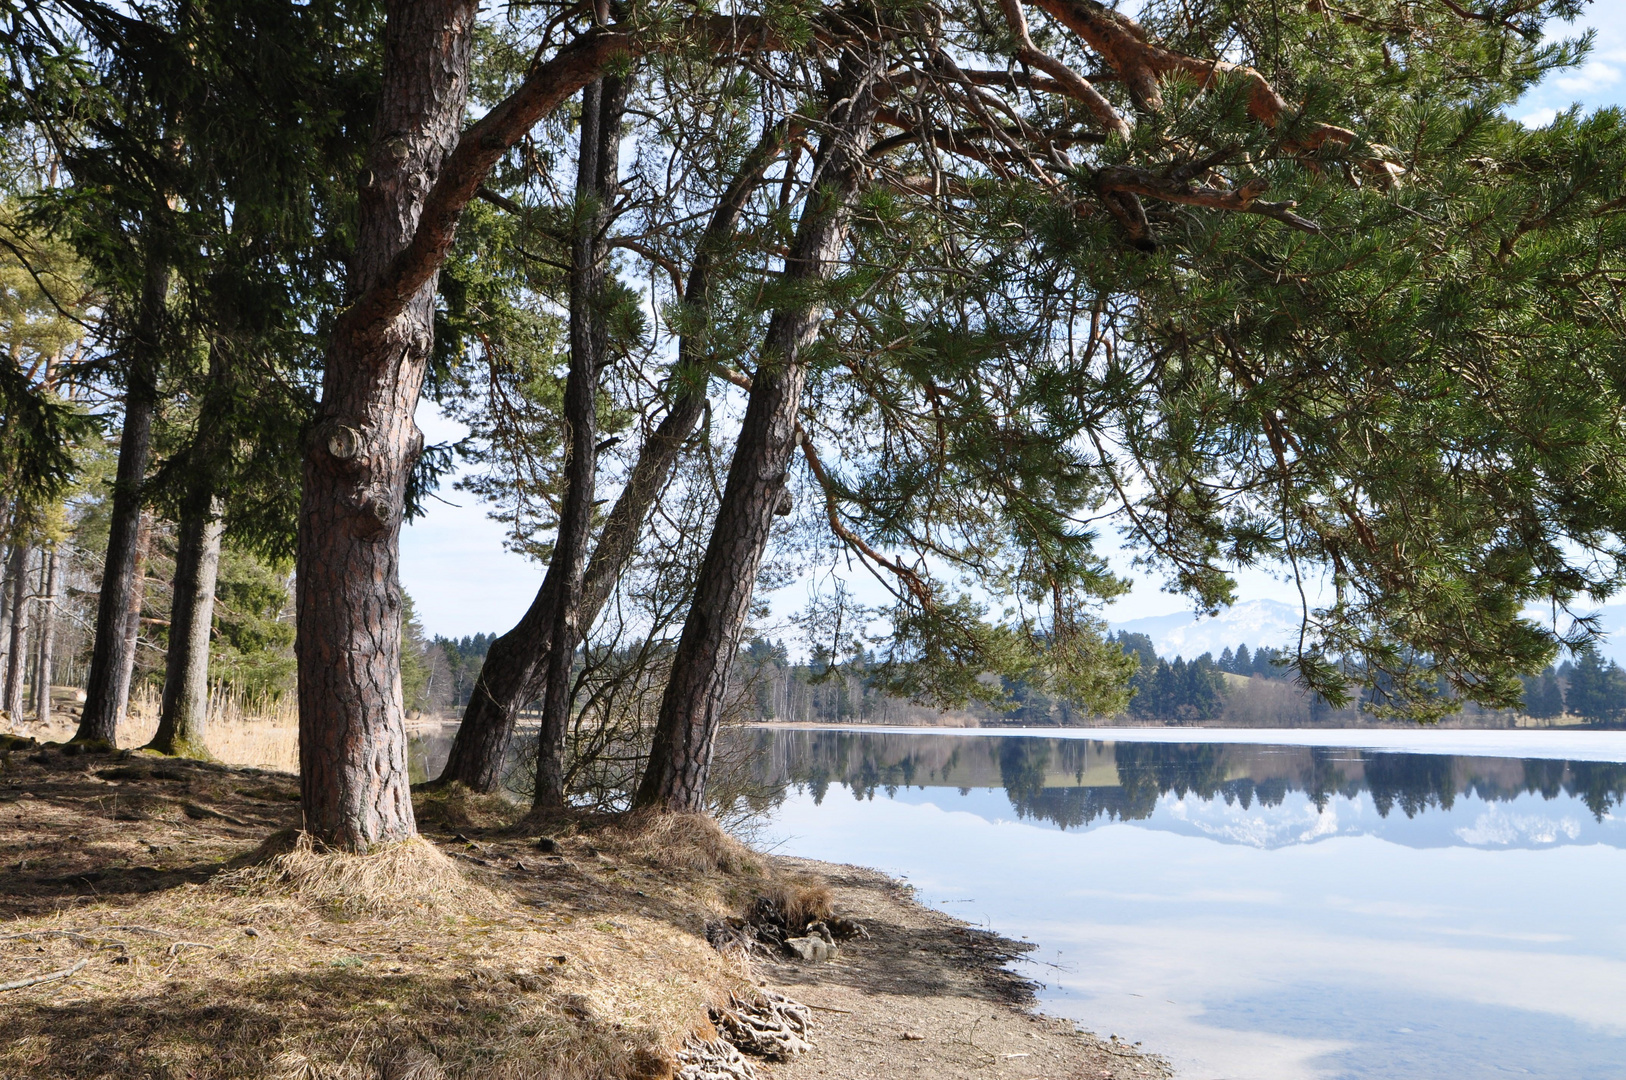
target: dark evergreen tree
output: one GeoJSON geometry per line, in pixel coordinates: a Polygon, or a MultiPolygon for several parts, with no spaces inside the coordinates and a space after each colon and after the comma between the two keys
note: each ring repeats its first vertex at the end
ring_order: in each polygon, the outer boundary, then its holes
{"type": "Polygon", "coordinates": [[[1549,666],[1536,676],[1525,676],[1525,691],[1524,715],[1537,719],[1551,719],[1562,715],[1565,710],[1564,700],[1554,668],[1549,666]]]}
{"type": "Polygon", "coordinates": [[[1564,696],[1568,711],[1592,723],[1605,723],[1619,719],[1626,710],[1626,673],[1612,660],[1606,666],[1594,650],[1589,650],[1582,653],[1572,669],[1567,692],[1564,696]]]}

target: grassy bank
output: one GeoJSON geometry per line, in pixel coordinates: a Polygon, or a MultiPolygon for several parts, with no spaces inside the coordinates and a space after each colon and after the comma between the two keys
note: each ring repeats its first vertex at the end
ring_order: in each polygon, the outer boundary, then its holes
{"type": "MultiPolygon", "coordinates": [[[[576,821],[545,838],[517,830],[507,804],[455,794],[418,800],[425,839],[360,857],[319,853],[297,842],[296,780],[272,771],[155,759],[138,753],[73,754],[23,744],[0,754],[0,862],[8,885],[0,897],[0,985],[69,973],[3,992],[0,1077],[315,1078],[658,1078],[682,1074],[684,1047],[717,1036],[712,1023],[736,1001],[762,1000],[765,977],[807,999],[821,987],[876,995],[903,958],[924,972],[889,998],[897,1029],[878,1038],[885,1051],[918,1058],[924,1042],[898,1034],[906,1025],[930,1030],[952,995],[982,1011],[995,1002],[1016,1025],[1033,1023],[996,938],[934,923],[935,913],[899,914],[910,902],[882,878],[851,894],[878,932],[833,963],[806,968],[710,947],[705,929],[767,897],[824,896],[820,869],[753,853],[698,817],[576,821]]],[[[1071,1075],[1142,1077],[1158,1073],[1137,1055],[1108,1054],[1069,1032],[1054,1033],[1060,1054],[1105,1063],[1071,1075]]],[[[840,1029],[859,1023],[864,1009],[832,1006],[818,1014],[828,1046],[841,1047],[840,1029]]],[[[758,1075],[800,1075],[816,1051],[797,1064],[753,1066],[758,1075]]],[[[886,1076],[885,1055],[865,1053],[867,1075],[886,1076]]],[[[978,1057],[976,1075],[1005,1076],[978,1057]]]]}

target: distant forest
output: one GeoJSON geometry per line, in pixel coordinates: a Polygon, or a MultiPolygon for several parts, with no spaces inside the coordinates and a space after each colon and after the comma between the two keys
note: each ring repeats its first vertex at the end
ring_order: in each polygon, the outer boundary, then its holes
{"type": "MultiPolygon", "coordinates": [[[[744,719],[831,723],[915,724],[942,718],[1025,726],[1075,726],[1104,722],[1065,701],[1040,693],[1019,679],[1002,678],[990,686],[992,701],[971,703],[959,712],[947,712],[886,695],[871,673],[872,658],[861,651],[835,665],[825,660],[793,664],[785,642],[756,637],[742,649],[736,671],[744,719]]],[[[1159,657],[1149,635],[1124,632],[1114,639],[1141,662],[1130,683],[1135,692],[1122,719],[1137,723],[1228,724],[1243,726],[1347,725],[1371,722],[1356,704],[1338,710],[1296,684],[1286,653],[1268,646],[1225,648],[1217,659],[1207,652],[1192,660],[1159,657]]],[[[1540,721],[1577,720],[1598,726],[1626,722],[1626,669],[1588,653],[1525,679],[1525,704],[1522,710],[1487,710],[1468,703],[1458,719],[1476,726],[1512,726],[1521,716],[1540,721]]],[[[466,705],[494,634],[426,639],[415,622],[409,622],[402,678],[409,709],[432,715],[455,715],[466,705]]]]}

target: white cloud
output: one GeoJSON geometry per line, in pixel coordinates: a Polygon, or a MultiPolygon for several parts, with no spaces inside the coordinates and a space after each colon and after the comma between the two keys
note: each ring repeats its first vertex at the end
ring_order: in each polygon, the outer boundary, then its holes
{"type": "Polygon", "coordinates": [[[1538,109],[1526,115],[1519,118],[1519,123],[1528,128],[1538,128],[1543,127],[1552,122],[1558,114],[1557,109],[1550,107],[1538,109]]]}
{"type": "Polygon", "coordinates": [[[1621,74],[1619,69],[1598,59],[1593,59],[1571,74],[1554,78],[1552,85],[1561,91],[1583,97],[1589,96],[1614,85],[1620,80],[1621,74]]]}

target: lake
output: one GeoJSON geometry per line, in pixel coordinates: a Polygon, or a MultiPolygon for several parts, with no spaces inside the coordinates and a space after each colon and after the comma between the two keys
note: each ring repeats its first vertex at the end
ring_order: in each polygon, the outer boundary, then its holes
{"type": "Polygon", "coordinates": [[[766,816],[758,841],[782,853],[876,867],[909,880],[923,902],[1036,946],[1021,969],[1039,984],[1043,1010],[1168,1056],[1184,1080],[1443,1080],[1500,1076],[1584,1080],[1626,1079],[1626,733],[1510,731],[1291,731],[799,729],[735,728],[720,756],[745,761],[766,816]]]}

